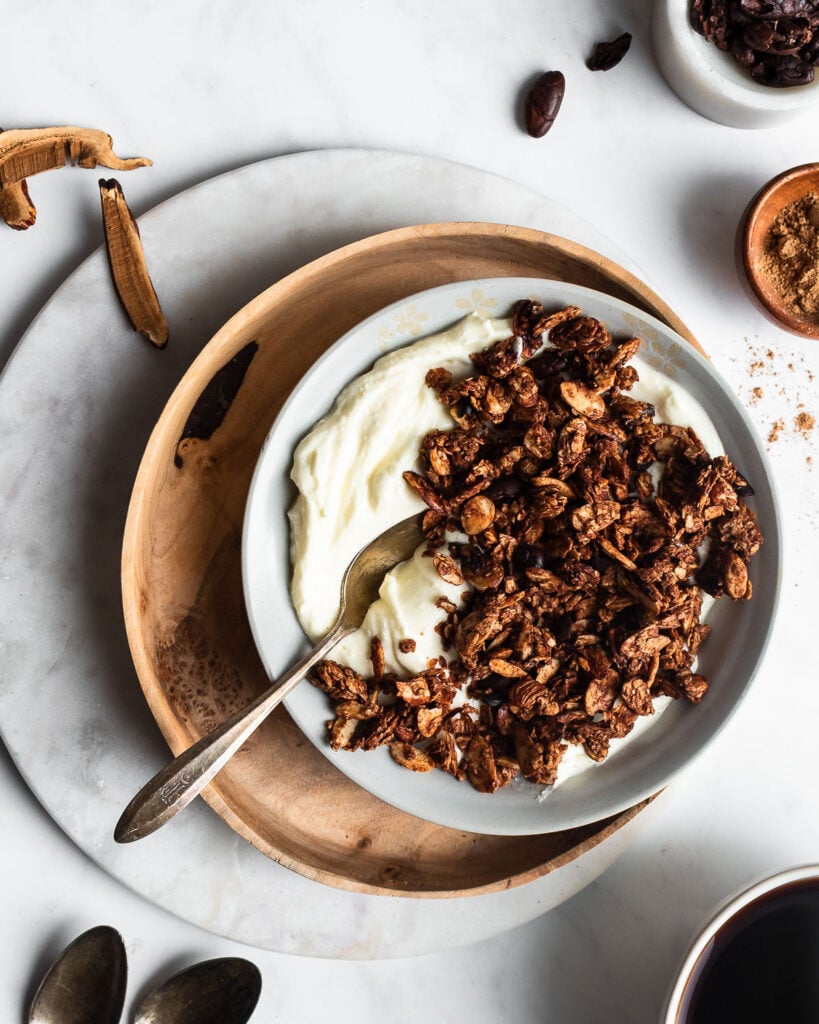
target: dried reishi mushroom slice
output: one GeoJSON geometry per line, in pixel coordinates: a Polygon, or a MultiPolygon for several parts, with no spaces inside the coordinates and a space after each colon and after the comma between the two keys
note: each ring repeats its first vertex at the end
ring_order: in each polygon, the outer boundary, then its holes
{"type": "Polygon", "coordinates": [[[168,326],[159,304],[148,270],[137,224],[127,204],[120,184],[114,179],[101,179],[99,183],[107,252],[114,285],[124,309],[135,330],[143,333],[156,348],[164,348],[168,340],[168,326]]]}
{"type": "Polygon", "coordinates": [[[111,136],[101,130],[67,126],[36,129],[20,129],[0,130],[0,214],[9,226],[21,230],[33,225],[36,218],[36,211],[28,196],[26,179],[35,174],[70,164],[92,169],[99,165],[116,170],[129,170],[153,164],[151,160],[142,157],[122,159],[113,152],[111,136]]]}
{"type": "Polygon", "coordinates": [[[8,226],[16,230],[25,230],[36,222],[36,210],[30,199],[26,182],[22,181],[13,184],[6,188],[0,188],[0,215],[8,226]]]}
{"type": "Polygon", "coordinates": [[[67,126],[36,129],[11,129],[0,132],[0,184],[4,188],[11,184],[19,182],[32,175],[70,163],[86,168],[93,168],[100,165],[116,170],[128,170],[151,165],[152,161],[142,157],[122,159],[113,152],[111,135],[99,130],[67,126]]]}

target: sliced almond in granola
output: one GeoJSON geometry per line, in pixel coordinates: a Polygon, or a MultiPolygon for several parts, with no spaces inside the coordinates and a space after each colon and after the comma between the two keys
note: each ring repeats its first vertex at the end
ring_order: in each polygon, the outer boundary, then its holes
{"type": "Polygon", "coordinates": [[[452,585],[459,585],[463,583],[463,576],[456,562],[449,556],[440,554],[436,554],[433,558],[433,563],[438,574],[444,581],[452,585]]]}
{"type": "Polygon", "coordinates": [[[641,716],[649,715],[654,713],[654,706],[650,691],[650,683],[646,680],[639,677],[632,677],[624,682],[621,693],[622,700],[630,710],[641,716]]]}
{"type": "Polygon", "coordinates": [[[500,785],[494,752],[488,741],[482,735],[475,735],[470,741],[466,750],[468,778],[474,788],[480,792],[491,793],[497,790],[500,785]]]}
{"type": "Polygon", "coordinates": [[[750,597],[747,567],[743,559],[736,553],[730,550],[725,553],[723,569],[723,582],[726,594],[735,600],[742,600],[750,597]]]}
{"type": "Polygon", "coordinates": [[[408,743],[402,742],[394,742],[389,745],[389,751],[394,760],[402,766],[412,771],[424,773],[433,770],[436,766],[434,761],[427,753],[408,743]]]}
{"type": "Polygon", "coordinates": [[[605,400],[592,389],[576,381],[564,381],[560,386],[561,396],[566,404],[580,415],[585,416],[593,420],[600,419],[606,412],[605,400]]]}
{"type": "Polygon", "coordinates": [[[419,707],[416,714],[416,722],[419,735],[424,738],[429,738],[434,736],[438,732],[441,727],[443,719],[444,711],[443,707],[419,707]]]}
{"type": "Polygon", "coordinates": [[[489,659],[489,668],[496,674],[506,678],[524,678],[528,676],[527,671],[522,667],[502,658],[495,657],[489,659]]]}
{"type": "Polygon", "coordinates": [[[413,471],[404,471],[402,475],[404,480],[414,489],[424,503],[432,510],[439,513],[446,514],[448,510],[446,506],[426,479],[413,471]]]}
{"type": "Polygon", "coordinates": [[[431,700],[431,693],[429,684],[426,679],[421,676],[417,676],[407,680],[396,680],[395,686],[399,697],[406,705],[414,707],[426,704],[431,700]]]}
{"type": "Polygon", "coordinates": [[[664,648],[670,643],[670,637],[660,634],[656,624],[652,624],[626,637],[620,647],[620,654],[627,659],[651,658],[664,648]]]}

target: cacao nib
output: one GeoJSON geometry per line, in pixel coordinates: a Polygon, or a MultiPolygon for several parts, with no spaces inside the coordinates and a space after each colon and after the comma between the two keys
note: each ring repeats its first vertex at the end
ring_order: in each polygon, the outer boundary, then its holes
{"type": "Polygon", "coordinates": [[[596,44],[592,54],[586,62],[587,69],[594,71],[607,71],[619,64],[629,49],[632,39],[631,33],[625,32],[613,40],[596,44]]]}

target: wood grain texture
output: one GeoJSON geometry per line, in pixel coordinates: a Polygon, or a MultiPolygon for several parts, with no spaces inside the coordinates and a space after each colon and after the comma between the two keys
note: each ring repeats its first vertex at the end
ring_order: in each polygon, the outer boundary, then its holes
{"type": "MultiPolygon", "coordinates": [[[[620,266],[581,246],[542,232],[504,225],[453,223],[402,228],[360,241],[314,261],[272,286],[236,314],[207,345],[180,382],[150,437],[135,483],[124,538],[122,577],[126,626],[136,669],[147,701],[172,751],[177,754],[268,686],[244,613],[239,542],[247,492],[263,440],[289,391],[329,345],[364,318],[395,301],[439,284],[484,277],[523,276],[557,279],[607,292],[661,318],[693,344],[698,345],[679,318],[644,284],[620,266]]],[[[378,801],[341,774],[304,738],[283,709],[278,709],[204,792],[205,800],[241,835],[274,860],[320,882],[367,893],[449,898],[503,889],[540,877],[582,855],[637,815],[646,803],[590,827],[541,836],[501,837],[470,834],[423,822],[378,801]]]]}

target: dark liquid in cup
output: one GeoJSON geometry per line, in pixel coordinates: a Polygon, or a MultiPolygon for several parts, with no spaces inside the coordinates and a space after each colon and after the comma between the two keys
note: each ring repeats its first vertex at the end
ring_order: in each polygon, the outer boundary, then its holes
{"type": "Polygon", "coordinates": [[[683,1024],[819,1024],[819,880],[807,880],[789,884],[762,896],[741,910],[719,930],[696,964],[684,994],[678,1020],[683,1024]]]}

